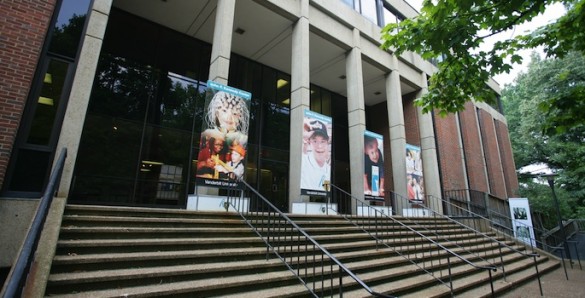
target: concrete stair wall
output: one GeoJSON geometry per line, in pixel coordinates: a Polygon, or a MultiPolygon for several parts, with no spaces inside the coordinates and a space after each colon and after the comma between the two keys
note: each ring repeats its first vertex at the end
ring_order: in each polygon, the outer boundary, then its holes
{"type": "MultiPolygon", "coordinates": [[[[55,256],[52,264],[45,295],[60,297],[165,297],[308,297],[310,293],[279,259],[268,253],[264,243],[237,214],[225,212],[206,212],[145,208],[66,205],[55,256]]],[[[436,276],[450,276],[453,280],[455,295],[480,297],[491,295],[488,274],[451,257],[451,275],[447,272],[445,252],[425,246],[418,238],[398,230],[395,224],[389,221],[382,223],[388,232],[385,237],[395,237],[400,245],[390,248],[377,244],[372,237],[340,216],[322,216],[288,215],[299,225],[374,290],[402,297],[449,297],[451,290],[398,254],[395,250],[424,262],[436,276]]],[[[501,271],[494,272],[496,292],[503,292],[518,282],[534,279],[536,274],[532,261],[502,250],[506,268],[506,282],[501,271]]],[[[463,253],[473,252],[500,260],[500,252],[495,245],[490,251],[489,245],[478,245],[486,241],[444,220],[439,224],[433,223],[432,228],[446,238],[464,240],[469,245],[463,250],[453,247],[463,253]]],[[[320,262],[310,258],[305,247],[295,247],[295,238],[280,243],[292,245],[284,254],[299,257],[290,259],[301,264],[300,268],[313,268],[311,263],[320,262]]],[[[369,295],[353,279],[343,276],[344,297],[365,297],[369,295]]],[[[538,260],[541,274],[560,266],[557,262],[542,255],[538,260]]],[[[326,267],[318,269],[333,276],[339,276],[326,267]]],[[[416,218],[418,225],[425,225],[426,218],[416,218]]],[[[338,283],[335,278],[334,285],[322,285],[326,290],[338,283]]],[[[268,223],[257,228],[268,229],[268,223]]],[[[368,224],[369,219],[363,217],[362,222],[368,224]]],[[[283,231],[281,236],[291,232],[283,231]]],[[[478,256],[467,255],[472,259],[478,256]]]]}

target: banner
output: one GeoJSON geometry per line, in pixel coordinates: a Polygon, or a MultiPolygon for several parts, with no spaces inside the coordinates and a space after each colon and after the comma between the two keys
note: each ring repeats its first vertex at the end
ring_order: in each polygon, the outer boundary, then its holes
{"type": "Polygon", "coordinates": [[[419,204],[424,202],[424,180],[422,168],[422,164],[421,151],[420,147],[415,146],[406,144],[406,165],[407,187],[407,195],[409,200],[413,203],[419,203],[419,204]]]}
{"type": "Polygon", "coordinates": [[[384,190],[384,171],[383,148],[383,136],[366,130],[364,134],[364,197],[368,200],[384,200],[385,191],[384,190]]]}
{"type": "Polygon", "coordinates": [[[304,110],[303,127],[302,161],[301,166],[301,194],[306,195],[326,196],[327,192],[324,186],[325,182],[330,182],[331,162],[332,126],[332,118],[308,110],[304,110]]]}
{"type": "Polygon", "coordinates": [[[521,241],[530,245],[534,246],[536,245],[531,216],[528,198],[509,198],[509,203],[512,221],[512,225],[514,230],[514,236],[521,241]]]}
{"type": "Polygon", "coordinates": [[[206,100],[204,110],[204,117],[197,161],[196,182],[198,186],[223,187],[238,187],[236,180],[244,177],[246,152],[249,126],[251,93],[211,81],[207,81],[206,100]]]}

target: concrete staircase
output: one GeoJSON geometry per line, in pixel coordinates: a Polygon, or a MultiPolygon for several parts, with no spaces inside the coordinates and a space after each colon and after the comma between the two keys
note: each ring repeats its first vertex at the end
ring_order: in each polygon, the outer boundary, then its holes
{"type": "MultiPolygon", "coordinates": [[[[53,260],[45,294],[52,297],[183,297],[308,297],[310,293],[277,257],[268,254],[264,243],[237,214],[224,212],[199,212],[163,209],[68,205],[65,210],[55,256],[53,260]]],[[[405,233],[395,234],[403,244],[392,249],[379,245],[359,228],[339,216],[289,216],[374,290],[402,297],[450,297],[449,289],[396,253],[393,249],[415,255],[422,260],[439,264],[436,259],[441,257],[442,253],[426,254],[415,238],[405,233]]],[[[479,297],[492,295],[486,274],[453,259],[451,272],[456,297],[479,297]]],[[[531,259],[527,260],[515,254],[505,252],[506,282],[500,270],[494,273],[496,292],[503,292],[522,282],[535,279],[535,270],[531,259]]],[[[466,239],[469,251],[487,249],[477,244],[485,240],[475,238],[469,233],[446,221],[432,227],[448,238],[466,239]]],[[[368,294],[351,279],[343,277],[344,297],[364,297],[368,294]]],[[[541,274],[558,267],[559,263],[542,255],[538,260],[541,274]]],[[[435,265],[432,270],[438,272],[448,270],[442,265],[435,265]]],[[[483,254],[499,257],[499,251],[494,249],[483,254]]],[[[385,226],[390,232],[397,227],[389,221],[385,226]]],[[[419,218],[417,222],[423,226],[428,219],[419,218]]],[[[288,252],[293,255],[303,248],[288,252]]]]}

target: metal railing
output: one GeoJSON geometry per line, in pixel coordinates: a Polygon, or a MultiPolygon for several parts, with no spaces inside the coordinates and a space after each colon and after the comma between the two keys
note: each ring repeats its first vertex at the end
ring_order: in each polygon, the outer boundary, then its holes
{"type": "Polygon", "coordinates": [[[226,210],[233,208],[266,244],[266,255],[268,259],[271,253],[276,255],[310,292],[315,297],[343,296],[344,288],[361,288],[376,297],[394,297],[376,292],[372,289],[341,262],[317,242],[300,227],[271,203],[257,191],[244,181],[239,181],[244,190],[230,188],[224,206],[226,210]]]}
{"type": "Polygon", "coordinates": [[[457,206],[457,208],[449,208],[445,215],[461,218],[471,216],[481,218],[490,224],[491,229],[495,230],[510,237],[529,244],[545,251],[555,254],[556,251],[560,251],[560,255],[567,280],[568,276],[564,260],[568,259],[572,269],[576,259],[582,271],[582,266],[578,250],[579,242],[577,241],[563,240],[561,235],[571,235],[577,233],[579,229],[577,221],[573,220],[568,221],[564,226],[565,232],[561,233],[559,227],[548,231],[543,230],[533,226],[529,226],[519,221],[515,221],[509,216],[498,211],[498,209],[492,210],[487,210],[485,216],[472,212],[473,208],[469,208],[474,204],[467,204],[459,198],[450,197],[449,203],[457,206]],[[534,234],[517,236],[514,231],[520,227],[525,231],[533,230],[534,234]],[[575,259],[573,259],[573,254],[566,251],[566,249],[563,245],[565,241],[572,244],[575,252],[575,259]]]}
{"type": "Polygon", "coordinates": [[[63,147],[58,160],[51,174],[49,182],[41,199],[38,206],[31,225],[16,261],[9,274],[2,293],[2,297],[6,298],[21,297],[30,269],[42,230],[45,221],[59,183],[67,154],[67,149],[63,147]]]}
{"type": "MultiPolygon", "coordinates": [[[[540,290],[542,296],[542,288],[538,266],[536,258],[540,256],[535,250],[535,246],[530,243],[515,241],[513,245],[523,247],[523,249],[519,249],[507,243],[485,233],[491,230],[490,221],[487,217],[469,210],[466,206],[459,206],[462,204],[453,203],[453,199],[447,200],[428,195],[426,195],[424,202],[407,202],[413,207],[419,210],[424,210],[428,213],[430,217],[445,219],[455,224],[465,228],[470,232],[481,238],[485,239],[484,246],[489,247],[496,245],[500,251],[504,250],[512,254],[516,254],[528,258],[532,258],[536,272],[540,290]],[[442,210],[447,214],[451,214],[451,216],[444,215],[438,211],[442,210]]],[[[497,264],[502,270],[505,281],[506,279],[506,273],[505,262],[502,261],[497,264]]]]}
{"type": "MultiPolygon", "coordinates": [[[[447,287],[453,297],[453,277],[463,273],[456,273],[452,271],[453,267],[459,265],[468,265],[476,269],[488,271],[492,297],[494,293],[492,271],[496,271],[496,266],[475,253],[434,232],[432,238],[412,228],[412,225],[420,226],[417,222],[408,220],[408,224],[391,216],[396,211],[389,206],[371,206],[369,202],[361,200],[331,183],[332,191],[331,200],[327,200],[327,206],[344,206],[345,211],[339,214],[376,240],[376,245],[380,244],[392,250],[412,264],[431,276],[439,283],[447,287]],[[459,253],[465,254],[469,257],[465,257],[459,253]]],[[[429,229],[424,230],[430,234],[429,229]]]]}

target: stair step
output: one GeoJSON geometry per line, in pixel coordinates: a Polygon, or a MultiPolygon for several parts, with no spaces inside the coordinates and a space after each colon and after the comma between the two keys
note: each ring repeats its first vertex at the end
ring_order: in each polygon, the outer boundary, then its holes
{"type": "MultiPolygon", "coordinates": [[[[253,220],[243,220],[238,214],[231,212],[204,212],[173,209],[67,205],[45,295],[57,297],[145,296],[206,297],[308,297],[308,290],[271,250],[278,252],[295,272],[307,277],[306,285],[321,296],[339,296],[337,285],[342,282],[343,297],[362,297],[371,296],[356,280],[344,273],[340,278],[339,268],[313,244],[305,243],[305,237],[299,237],[299,231],[291,227],[274,229],[274,217],[268,218],[261,213],[252,215],[253,220]],[[272,249],[267,249],[264,241],[248,226],[252,222],[260,235],[270,235],[272,249]],[[325,280],[320,280],[321,273],[325,274],[325,280]]],[[[487,271],[474,267],[417,235],[421,233],[477,265],[499,264],[503,258],[506,271],[506,282],[502,282],[503,272],[500,267],[493,274],[496,293],[504,292],[511,285],[534,279],[532,262],[510,249],[499,250],[499,244],[466,229],[447,219],[393,217],[419,232],[412,231],[391,219],[363,217],[353,217],[357,225],[340,216],[314,215],[289,215],[291,219],[354,274],[375,291],[407,297],[446,297],[451,295],[450,289],[425,272],[426,269],[445,282],[452,277],[456,296],[485,297],[490,294],[487,271]],[[364,230],[368,230],[379,238],[379,242],[364,230]],[[379,229],[376,234],[370,230],[374,225],[379,229]]],[[[539,270],[546,272],[558,267],[559,263],[542,256],[539,260],[539,270]]],[[[492,232],[486,234],[521,251],[525,248],[492,232]]]]}

